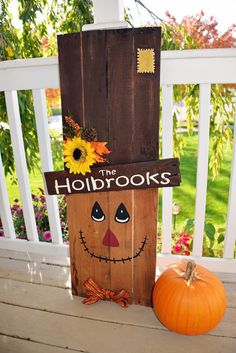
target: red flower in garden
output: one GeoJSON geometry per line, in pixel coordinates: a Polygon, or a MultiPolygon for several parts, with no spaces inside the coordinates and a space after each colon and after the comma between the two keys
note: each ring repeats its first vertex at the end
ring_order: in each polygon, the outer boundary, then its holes
{"type": "Polygon", "coordinates": [[[176,254],[190,255],[190,243],[192,239],[192,236],[188,233],[180,233],[177,237],[177,239],[172,249],[173,253],[176,254]]]}
{"type": "Polygon", "coordinates": [[[180,254],[182,251],[182,249],[181,245],[180,245],[176,243],[173,248],[173,251],[178,254],[180,254]]]}

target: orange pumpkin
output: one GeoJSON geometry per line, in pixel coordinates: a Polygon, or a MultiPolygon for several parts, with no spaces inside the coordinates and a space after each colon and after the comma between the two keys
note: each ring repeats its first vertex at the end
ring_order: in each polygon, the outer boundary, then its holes
{"type": "Polygon", "coordinates": [[[163,272],[163,273],[155,283],[153,293],[153,306],[156,314],[161,323],[169,329],[177,333],[188,335],[199,335],[207,332],[214,328],[219,322],[223,316],[226,308],[226,295],[224,287],[218,278],[211,272],[205,268],[196,264],[192,261],[188,261],[173,265],[163,272]]]}

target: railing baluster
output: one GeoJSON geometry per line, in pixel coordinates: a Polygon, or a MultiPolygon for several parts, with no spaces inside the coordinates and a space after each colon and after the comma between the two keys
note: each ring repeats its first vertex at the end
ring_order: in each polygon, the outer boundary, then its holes
{"type": "Polygon", "coordinates": [[[13,150],[16,167],[16,171],[20,190],[20,194],[22,202],[23,211],[27,234],[28,239],[32,241],[38,241],[38,236],[33,207],[32,203],[31,192],[28,174],[25,153],[22,133],[20,116],[18,103],[17,92],[15,91],[6,91],[5,94],[7,110],[9,126],[10,126],[10,131],[13,150]]]}
{"type": "MultiPolygon", "coordinates": [[[[173,155],[173,117],[172,113],[173,105],[173,85],[163,85],[162,88],[162,158],[171,158],[173,155]]],[[[171,254],[172,227],[172,195],[173,193],[172,188],[163,188],[162,193],[162,254],[171,254]]]]}
{"type": "Polygon", "coordinates": [[[202,256],[202,252],[205,220],[206,198],[207,189],[208,167],[209,143],[209,134],[210,114],[210,110],[211,84],[200,84],[199,111],[198,136],[198,148],[197,171],[196,196],[195,211],[194,237],[193,240],[193,256],[202,256]]]}
{"type": "Polygon", "coordinates": [[[15,231],[12,218],[8,196],[5,180],[5,177],[2,163],[1,154],[0,155],[0,216],[2,223],[5,237],[7,238],[14,239],[16,238],[15,231]]]}
{"type": "Polygon", "coordinates": [[[235,117],[234,130],[234,147],[232,161],[232,169],[230,183],[229,197],[228,204],[228,210],[227,221],[225,238],[224,249],[224,258],[231,259],[234,257],[234,252],[236,237],[236,216],[235,212],[236,208],[236,119],[235,117]]]}
{"type": "MultiPolygon", "coordinates": [[[[36,121],[38,140],[39,144],[40,156],[42,168],[42,172],[48,171],[52,171],[53,169],[52,153],[51,149],[49,132],[48,125],[48,121],[46,101],[45,92],[44,90],[33,90],[33,94],[34,106],[36,121]]],[[[56,244],[63,244],[60,222],[59,214],[57,196],[52,196],[46,195],[46,199],[49,219],[50,228],[52,237],[52,242],[56,244]]],[[[46,191],[46,185],[44,182],[45,189],[46,191]]]]}

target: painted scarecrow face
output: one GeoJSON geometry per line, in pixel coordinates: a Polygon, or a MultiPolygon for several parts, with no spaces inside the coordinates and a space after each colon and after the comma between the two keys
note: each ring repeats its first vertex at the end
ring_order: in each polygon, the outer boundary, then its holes
{"type": "Polygon", "coordinates": [[[155,260],[156,254],[155,249],[156,227],[156,189],[145,190],[110,192],[71,195],[68,203],[70,238],[70,245],[72,284],[73,293],[81,295],[85,295],[84,281],[90,277],[96,280],[103,288],[107,288],[115,291],[125,288],[130,294],[134,292],[134,302],[148,304],[150,303],[150,295],[155,275],[155,260]]]}
{"type": "Polygon", "coordinates": [[[137,245],[134,245],[134,218],[139,219],[141,224],[145,213],[144,205],[138,208],[135,203],[135,210],[132,204],[132,194],[125,192],[115,192],[107,194],[106,199],[103,194],[90,194],[88,197],[81,199],[81,203],[77,203],[77,215],[76,221],[79,228],[77,229],[76,240],[79,249],[83,251],[85,256],[87,256],[95,261],[115,263],[126,263],[140,256],[145,249],[148,239],[148,235],[144,230],[137,245]]]}

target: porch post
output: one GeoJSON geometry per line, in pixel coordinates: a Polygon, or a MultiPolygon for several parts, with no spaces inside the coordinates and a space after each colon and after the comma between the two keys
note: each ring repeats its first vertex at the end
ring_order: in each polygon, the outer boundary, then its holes
{"type": "Polygon", "coordinates": [[[127,28],[129,25],[124,19],[124,5],[123,0],[93,0],[94,10],[94,24],[87,24],[83,26],[82,30],[85,31],[103,29],[127,28]]]}

